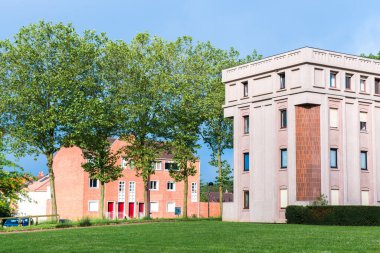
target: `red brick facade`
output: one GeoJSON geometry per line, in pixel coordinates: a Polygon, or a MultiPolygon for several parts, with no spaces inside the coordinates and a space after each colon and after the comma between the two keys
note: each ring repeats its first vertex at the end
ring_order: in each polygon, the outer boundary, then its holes
{"type": "MultiPolygon", "coordinates": [[[[73,219],[78,219],[85,216],[94,217],[99,217],[100,202],[100,188],[99,181],[97,187],[90,187],[90,180],[88,174],[83,171],[81,164],[85,162],[81,149],[75,147],[70,148],[63,148],[58,151],[54,158],[54,163],[53,167],[55,175],[57,203],[58,212],[62,218],[73,219]],[[90,205],[98,203],[98,211],[91,211],[90,205]]],[[[143,186],[143,182],[141,178],[136,176],[134,170],[127,165],[123,172],[123,177],[113,182],[106,184],[105,189],[104,211],[109,218],[122,218],[126,217],[133,218],[138,218],[143,216],[144,205],[143,186]],[[133,192],[133,184],[134,186],[134,195],[133,192]]],[[[175,207],[180,207],[183,213],[183,182],[176,182],[173,190],[168,189],[167,182],[174,182],[165,168],[165,163],[171,162],[171,156],[166,154],[156,160],[161,164],[161,169],[155,171],[155,174],[151,176],[151,181],[157,181],[157,190],[151,190],[151,200],[157,209],[151,211],[152,218],[159,217],[169,218],[175,216],[173,209],[175,207]]],[[[197,171],[197,175],[189,177],[188,200],[188,216],[200,216],[199,192],[200,182],[200,168],[199,161],[195,164],[197,171]]],[[[115,140],[112,145],[112,149],[117,150],[127,143],[120,140],[115,140]]],[[[122,158],[117,162],[122,164],[122,158]]]]}
{"type": "Polygon", "coordinates": [[[297,201],[312,201],[321,196],[321,161],[320,132],[320,106],[306,104],[302,105],[296,106],[296,170],[296,197],[297,201]]]}

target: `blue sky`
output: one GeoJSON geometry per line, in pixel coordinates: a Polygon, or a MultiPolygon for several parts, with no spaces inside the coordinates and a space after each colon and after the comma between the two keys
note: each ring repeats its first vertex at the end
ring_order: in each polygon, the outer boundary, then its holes
{"type": "MultiPolygon", "coordinates": [[[[10,1],[0,0],[0,39],[9,38],[18,31],[20,27],[42,20],[56,22],[73,23],[79,32],[89,28],[100,32],[106,32],[111,39],[131,40],[138,32],[149,32],[169,40],[185,35],[191,36],[197,41],[211,41],[215,46],[226,49],[233,46],[243,55],[249,54],[255,48],[263,57],[306,46],[310,46],[353,54],[368,53],[377,53],[380,49],[380,16],[377,12],[380,8],[380,1],[356,1],[352,0],[338,1],[299,0],[275,1],[202,0],[186,1],[175,0],[171,1],[162,0],[158,1],[78,0],[14,0],[10,1]]],[[[215,169],[208,165],[210,152],[203,146],[199,151],[201,162],[202,180],[206,181],[215,180],[215,169]]],[[[41,170],[46,171],[45,159],[27,157],[20,160],[18,163],[34,174],[41,170]]],[[[228,161],[232,161],[232,151],[227,151],[225,157],[228,161]]]]}

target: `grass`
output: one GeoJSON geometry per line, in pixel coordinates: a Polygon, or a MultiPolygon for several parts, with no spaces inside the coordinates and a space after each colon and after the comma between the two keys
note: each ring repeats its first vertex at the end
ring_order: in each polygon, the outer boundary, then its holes
{"type": "Polygon", "coordinates": [[[232,223],[202,220],[204,221],[180,222],[166,222],[118,226],[103,226],[84,228],[12,234],[6,233],[0,234],[1,247],[0,252],[380,252],[380,227],[348,227],[275,224],[232,223]]]}

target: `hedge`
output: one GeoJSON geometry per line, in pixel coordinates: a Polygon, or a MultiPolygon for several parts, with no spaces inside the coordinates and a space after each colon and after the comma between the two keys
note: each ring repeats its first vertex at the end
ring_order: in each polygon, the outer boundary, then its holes
{"type": "Polygon", "coordinates": [[[304,224],[327,225],[339,225],[362,226],[380,226],[380,206],[288,206],[286,209],[286,215],[287,223],[292,224],[304,224]]]}

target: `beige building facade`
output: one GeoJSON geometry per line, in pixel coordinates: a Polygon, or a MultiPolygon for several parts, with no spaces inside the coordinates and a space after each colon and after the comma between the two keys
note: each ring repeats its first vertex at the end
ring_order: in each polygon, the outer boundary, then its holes
{"type": "Polygon", "coordinates": [[[285,209],[287,205],[305,205],[315,200],[323,194],[331,205],[380,205],[380,61],[315,48],[305,47],[250,63],[224,70],[222,74],[225,85],[226,97],[224,108],[225,117],[234,118],[234,202],[224,204],[223,213],[223,220],[232,221],[285,222],[285,209]]]}

